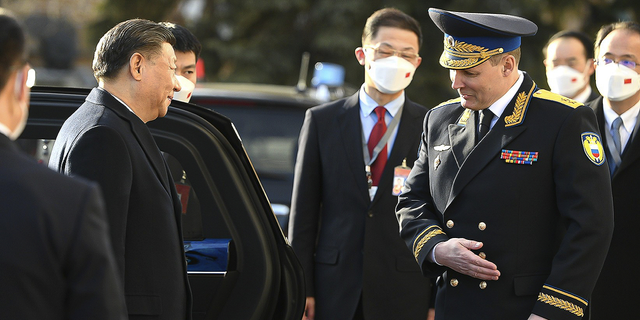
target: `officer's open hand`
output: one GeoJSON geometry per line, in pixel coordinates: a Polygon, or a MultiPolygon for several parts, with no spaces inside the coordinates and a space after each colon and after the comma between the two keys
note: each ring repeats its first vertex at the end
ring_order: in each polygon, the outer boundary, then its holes
{"type": "Polygon", "coordinates": [[[482,248],[483,244],[480,242],[459,238],[453,238],[437,245],[435,249],[435,257],[438,263],[450,268],[456,272],[470,276],[474,278],[485,280],[498,280],[500,273],[495,264],[482,258],[470,250],[477,250],[482,248]]]}

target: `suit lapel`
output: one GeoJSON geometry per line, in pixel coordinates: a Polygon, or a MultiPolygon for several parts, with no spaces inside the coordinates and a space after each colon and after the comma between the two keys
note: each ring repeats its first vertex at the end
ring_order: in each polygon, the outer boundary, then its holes
{"type": "MultiPolygon", "coordinates": [[[[629,141],[628,141],[623,154],[622,155],[622,161],[619,167],[616,169],[611,178],[612,180],[614,179],[640,158],[640,136],[637,131],[640,131],[640,121],[637,121],[629,141]]],[[[595,113],[601,135],[603,146],[605,153],[608,157],[607,161],[611,161],[611,159],[608,146],[609,142],[606,138],[606,121],[604,117],[603,102],[603,98],[601,97],[595,100],[594,100],[591,106],[595,113]]]]}
{"type": "Polygon", "coordinates": [[[94,88],[89,95],[86,100],[96,104],[103,105],[116,113],[121,118],[129,123],[133,134],[141,147],[158,178],[161,182],[167,193],[171,194],[167,170],[161,154],[148,128],[141,119],[140,119],[132,112],[127,109],[122,103],[117,100],[109,93],[104,89],[94,88]]]}
{"type": "MultiPolygon", "coordinates": [[[[451,204],[456,197],[481,170],[492,160],[498,157],[503,147],[509,143],[526,130],[526,125],[524,125],[524,120],[529,102],[536,87],[532,80],[525,74],[525,79],[516,94],[488,134],[473,148],[471,152],[464,161],[454,180],[448,202],[447,207],[451,204]]],[[[468,141],[473,134],[465,133],[467,135],[462,142],[468,145],[468,141]]],[[[454,141],[452,140],[452,149],[454,145],[454,141]]]]}
{"type": "Polygon", "coordinates": [[[369,194],[365,174],[364,159],[362,141],[362,127],[359,115],[359,101],[358,94],[355,94],[345,100],[341,113],[338,116],[338,122],[343,148],[348,160],[348,165],[355,179],[360,194],[369,200],[369,194]]]}
{"type": "Polygon", "coordinates": [[[627,168],[634,163],[640,158],[640,141],[637,139],[640,139],[640,135],[637,133],[640,129],[640,121],[636,121],[635,127],[622,155],[622,161],[619,168],[614,172],[614,177],[618,175],[619,172],[623,172],[627,168]]]}

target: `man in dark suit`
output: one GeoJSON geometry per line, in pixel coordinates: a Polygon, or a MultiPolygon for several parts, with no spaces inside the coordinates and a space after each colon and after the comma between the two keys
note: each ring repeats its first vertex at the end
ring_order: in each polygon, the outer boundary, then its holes
{"type": "Polygon", "coordinates": [[[613,228],[613,212],[607,166],[594,114],[590,109],[577,102],[539,88],[526,73],[518,70],[521,37],[535,34],[538,28],[533,22],[516,16],[454,12],[430,8],[430,17],[445,35],[444,50],[439,63],[449,71],[453,87],[461,96],[432,109],[426,114],[419,156],[405,184],[397,209],[403,238],[426,276],[438,277],[435,308],[437,320],[499,319],[520,320],[531,319],[579,319],[583,316],[606,254],[613,228]]]}
{"type": "Polygon", "coordinates": [[[374,13],[367,21],[362,38],[362,46],[355,50],[356,59],[365,68],[365,82],[358,93],[348,98],[312,108],[307,111],[299,139],[299,149],[296,163],[289,234],[292,246],[302,263],[306,277],[307,298],[306,319],[426,319],[429,306],[430,287],[397,234],[398,226],[394,216],[394,207],[397,202],[397,194],[393,194],[394,181],[402,185],[404,178],[402,171],[413,164],[419,143],[420,125],[427,109],[407,99],[404,92],[421,60],[418,53],[422,36],[419,25],[413,18],[396,9],[383,9],[374,13]]]}
{"type": "Polygon", "coordinates": [[[99,189],[96,185],[66,177],[39,164],[20,151],[13,141],[21,134],[27,119],[30,87],[33,83],[34,74],[25,61],[25,38],[23,30],[10,13],[0,7],[0,215],[2,220],[0,230],[0,319],[114,319],[126,319],[121,284],[117,276],[116,266],[109,242],[108,228],[99,189]]]}
{"type": "Polygon", "coordinates": [[[603,143],[611,174],[611,181],[614,204],[615,226],[610,248],[592,297],[591,320],[618,319],[633,319],[638,317],[633,306],[637,295],[627,293],[627,288],[634,288],[640,285],[640,281],[633,244],[637,232],[634,226],[640,223],[640,207],[637,200],[640,189],[638,181],[640,174],[640,138],[638,134],[640,123],[637,118],[640,110],[640,65],[640,25],[634,22],[621,22],[603,26],[598,33],[595,48],[597,60],[596,73],[596,85],[603,96],[589,104],[595,111],[600,130],[604,137],[603,143]]]}
{"type": "Polygon", "coordinates": [[[594,56],[592,40],[589,36],[582,32],[576,31],[564,30],[553,35],[542,50],[545,56],[544,64],[546,68],[547,81],[550,87],[550,91],[583,103],[591,101],[598,97],[598,93],[592,90],[590,83],[591,76],[594,72],[593,56],[594,56]]]}
{"type": "Polygon", "coordinates": [[[167,166],[150,132],[145,123],[165,115],[174,93],[180,89],[175,77],[176,59],[172,46],[174,38],[170,31],[157,23],[140,19],[132,19],[118,24],[104,35],[97,46],[92,68],[100,86],[92,90],[85,102],[63,125],[57,137],[49,163],[50,167],[72,176],[81,176],[99,183],[104,193],[111,233],[111,239],[121,277],[124,282],[126,303],[130,319],[187,319],[191,317],[191,296],[187,277],[181,226],[181,206],[167,166]]]}

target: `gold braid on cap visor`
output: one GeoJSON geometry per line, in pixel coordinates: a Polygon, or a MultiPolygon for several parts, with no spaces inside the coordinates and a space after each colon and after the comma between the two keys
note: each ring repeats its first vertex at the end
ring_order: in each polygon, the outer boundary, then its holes
{"type": "Polygon", "coordinates": [[[451,69],[467,69],[478,65],[490,58],[492,56],[503,53],[504,49],[502,48],[497,48],[489,51],[487,48],[454,40],[451,38],[444,39],[444,50],[439,61],[442,66],[451,69]],[[450,57],[463,58],[461,59],[451,59],[450,57]]]}

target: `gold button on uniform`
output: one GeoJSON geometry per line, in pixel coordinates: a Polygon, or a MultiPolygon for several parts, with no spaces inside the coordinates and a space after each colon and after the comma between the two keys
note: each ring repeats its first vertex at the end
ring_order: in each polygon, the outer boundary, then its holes
{"type": "Polygon", "coordinates": [[[373,217],[373,211],[368,211],[368,215],[369,217],[373,217]]]}
{"type": "Polygon", "coordinates": [[[451,220],[448,220],[446,224],[447,227],[449,228],[453,228],[454,224],[455,223],[451,220]]]}
{"type": "Polygon", "coordinates": [[[458,280],[454,278],[450,280],[450,284],[452,287],[456,287],[458,284],[458,280]]]}
{"type": "Polygon", "coordinates": [[[486,254],[484,252],[480,252],[478,255],[480,258],[485,259],[486,259],[486,254]]]}
{"type": "Polygon", "coordinates": [[[483,231],[485,230],[487,226],[486,223],[482,222],[480,222],[478,226],[479,230],[483,231]]]}
{"type": "Polygon", "coordinates": [[[479,285],[480,289],[484,290],[487,286],[487,285],[486,281],[481,281],[479,285]]]}

